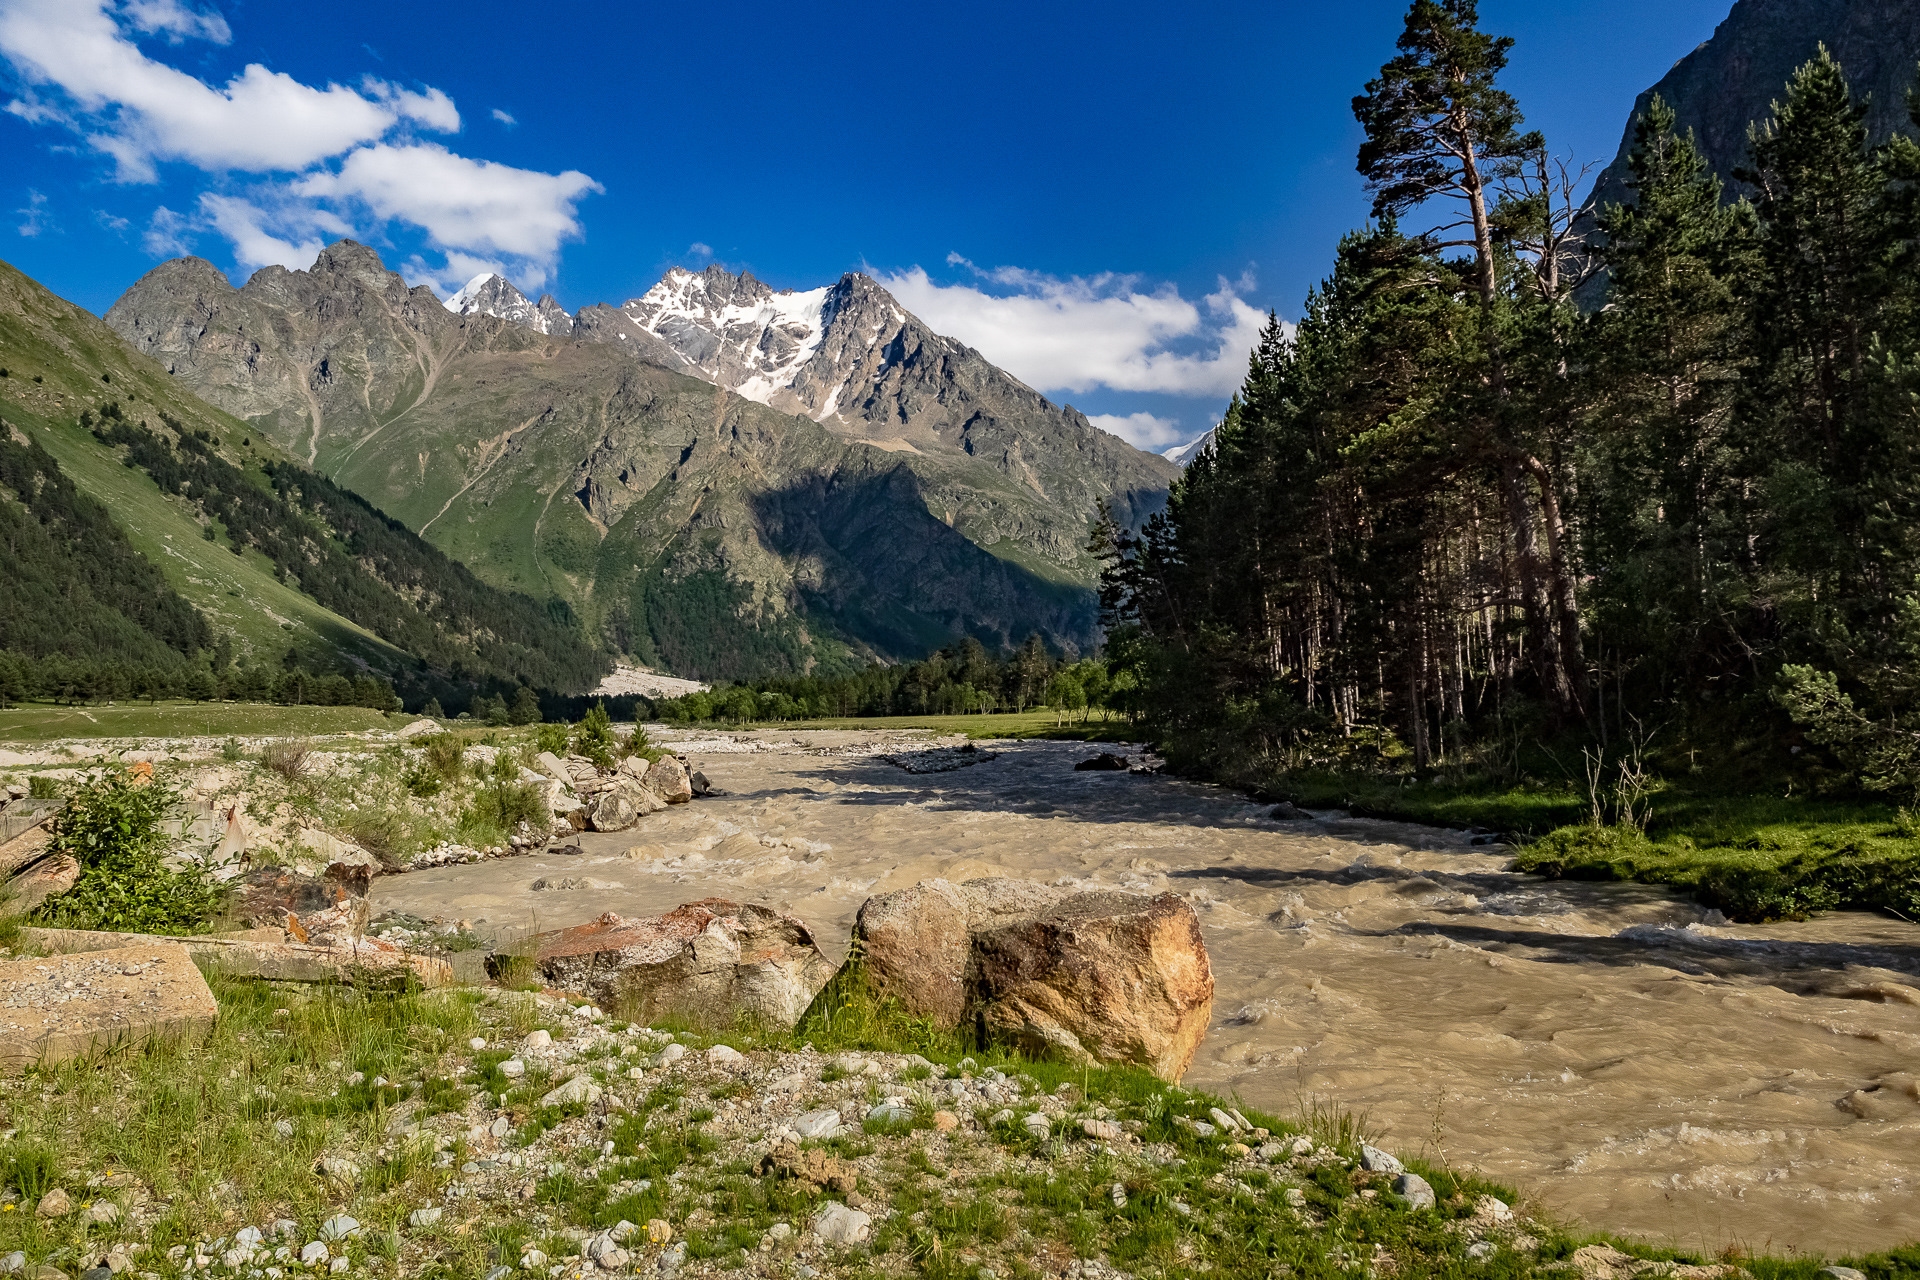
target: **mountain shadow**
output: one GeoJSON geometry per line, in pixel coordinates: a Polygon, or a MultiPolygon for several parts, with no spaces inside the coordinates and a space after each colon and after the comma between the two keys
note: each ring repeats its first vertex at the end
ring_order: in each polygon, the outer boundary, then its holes
{"type": "Polygon", "coordinates": [[[795,586],[803,613],[884,659],[910,661],[964,636],[975,636],[990,648],[1010,648],[1035,629],[1056,649],[1074,653],[1094,643],[1098,601],[1093,591],[1077,583],[1053,579],[979,545],[930,511],[921,477],[903,463],[878,472],[812,474],[754,496],[750,501],[764,543],[785,560],[806,567],[795,586]]]}

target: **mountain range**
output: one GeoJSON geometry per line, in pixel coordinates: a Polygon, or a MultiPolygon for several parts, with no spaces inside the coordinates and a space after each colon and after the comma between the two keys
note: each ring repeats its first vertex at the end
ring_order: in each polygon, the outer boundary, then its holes
{"type": "Polygon", "coordinates": [[[1056,406],[962,344],[933,333],[869,277],[852,273],[819,290],[778,293],[746,273],[673,271],[639,299],[566,313],[548,297],[535,304],[499,276],[476,279],[444,304],[426,287],[411,288],[368,247],[344,240],[324,249],[309,271],[263,268],[238,290],[210,263],[190,257],[161,263],[126,292],[105,320],[133,349],[158,361],[179,385],[395,518],[495,586],[563,604],[614,652],[705,679],[913,658],[967,634],[1002,648],[1037,632],[1063,652],[1094,642],[1096,567],[1085,546],[1101,504],[1137,524],[1162,505],[1176,467],[1097,429],[1077,410],[1056,406]]]}

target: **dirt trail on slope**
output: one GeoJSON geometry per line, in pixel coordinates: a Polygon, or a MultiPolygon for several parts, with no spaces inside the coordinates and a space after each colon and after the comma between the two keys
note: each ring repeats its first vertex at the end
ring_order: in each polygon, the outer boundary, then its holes
{"type": "Polygon", "coordinates": [[[1071,771],[1091,749],[1064,743],[994,744],[994,758],[949,772],[913,774],[872,753],[925,746],[883,733],[813,732],[683,744],[725,795],[669,810],[628,833],[584,836],[581,856],[542,855],[379,879],[375,907],[483,920],[496,929],[564,927],[608,910],[643,915],[711,894],[785,903],[816,929],[830,956],[841,954],[856,910],[868,895],[927,879],[1006,875],[1186,894],[1201,915],[1218,982],[1215,1022],[1187,1081],[1285,1115],[1318,1101],[1362,1114],[1381,1145],[1478,1168],[1517,1185],[1540,1207],[1599,1227],[1697,1247],[1833,1253],[1890,1246],[1919,1236],[1920,1102],[1913,1073],[1920,1074],[1920,926],[1853,912],[1782,926],[1714,926],[1698,905],[1648,886],[1552,883],[1507,872],[1508,854],[1432,828],[1337,818],[1283,824],[1232,792],[1158,776],[1071,771]],[[533,890],[538,879],[580,887],[533,890]]]}

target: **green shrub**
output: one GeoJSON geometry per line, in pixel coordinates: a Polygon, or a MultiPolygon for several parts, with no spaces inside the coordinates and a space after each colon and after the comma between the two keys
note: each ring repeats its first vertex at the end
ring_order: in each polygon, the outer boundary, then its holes
{"type": "Polygon", "coordinates": [[[564,723],[544,723],[537,729],[534,742],[536,751],[552,753],[557,756],[565,755],[570,747],[572,735],[571,727],[564,723]]]}
{"type": "Polygon", "coordinates": [[[42,775],[29,776],[29,798],[50,799],[57,798],[59,794],[59,783],[57,779],[42,775]]]}
{"type": "Polygon", "coordinates": [[[597,767],[604,770],[614,768],[619,744],[612,731],[612,722],[603,702],[597,702],[575,728],[573,742],[575,751],[593,762],[597,767]]]}
{"type": "Polygon", "coordinates": [[[91,777],[77,789],[67,809],[54,820],[49,851],[74,856],[82,871],[73,889],[47,902],[35,914],[35,920],[58,927],[173,934],[202,931],[225,904],[226,890],[197,865],[173,872],[161,862],[168,841],[160,827],[178,804],[176,795],[117,766],[91,777]]]}
{"type": "Polygon", "coordinates": [[[483,783],[461,822],[462,837],[472,840],[497,839],[512,834],[523,820],[536,831],[545,830],[551,819],[543,790],[536,785],[519,781],[520,766],[511,753],[501,749],[483,776],[483,783]]]}
{"type": "Polygon", "coordinates": [[[422,759],[406,772],[405,781],[410,794],[425,798],[437,795],[445,785],[458,781],[464,766],[465,742],[455,734],[441,733],[426,739],[422,759]]]}
{"type": "Polygon", "coordinates": [[[0,1178],[17,1191],[23,1200],[30,1205],[60,1183],[62,1176],[58,1153],[52,1148],[40,1142],[16,1141],[8,1144],[4,1157],[0,1159],[0,1178]]]}

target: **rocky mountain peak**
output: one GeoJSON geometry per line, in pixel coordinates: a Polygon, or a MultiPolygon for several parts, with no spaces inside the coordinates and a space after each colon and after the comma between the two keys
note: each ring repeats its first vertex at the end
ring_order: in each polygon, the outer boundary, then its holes
{"type": "Polygon", "coordinates": [[[307,274],[316,277],[335,277],[352,281],[374,292],[385,292],[396,283],[405,291],[405,281],[395,272],[389,271],[377,251],[363,244],[344,238],[323,248],[307,274]]]}
{"type": "Polygon", "coordinates": [[[1618,155],[1597,180],[1593,198],[1598,205],[1631,202],[1629,158],[1635,123],[1656,93],[1675,110],[1678,130],[1692,131],[1706,156],[1734,194],[1733,172],[1748,160],[1748,125],[1770,117],[1773,102],[1784,97],[1787,79],[1824,44],[1846,71],[1856,100],[1869,100],[1867,125],[1874,142],[1883,141],[1896,132],[1913,132],[1906,99],[1920,61],[1920,0],[1738,0],[1712,37],[1676,63],[1658,83],[1640,95],[1628,119],[1618,155]]]}
{"type": "Polygon", "coordinates": [[[543,294],[538,304],[530,302],[522,292],[503,276],[491,272],[478,275],[442,303],[448,311],[460,315],[484,314],[549,335],[564,335],[572,332],[574,321],[550,294],[543,294]]]}

